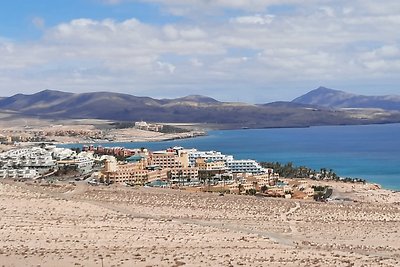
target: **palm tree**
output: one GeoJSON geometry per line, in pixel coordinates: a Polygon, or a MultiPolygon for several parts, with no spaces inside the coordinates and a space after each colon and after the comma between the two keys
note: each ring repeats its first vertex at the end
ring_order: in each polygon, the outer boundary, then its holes
{"type": "Polygon", "coordinates": [[[261,192],[264,193],[268,190],[268,187],[265,185],[263,185],[260,189],[261,192]]]}
{"type": "Polygon", "coordinates": [[[221,179],[222,177],[224,188],[226,184],[226,180],[230,179],[229,178],[229,176],[227,175],[222,174],[221,177],[221,179]]]}
{"type": "Polygon", "coordinates": [[[326,168],[322,168],[320,169],[321,177],[321,178],[325,178],[327,173],[327,172],[326,168]]]}
{"type": "Polygon", "coordinates": [[[240,195],[242,190],[245,188],[243,186],[240,182],[238,185],[238,194],[240,195]]]}

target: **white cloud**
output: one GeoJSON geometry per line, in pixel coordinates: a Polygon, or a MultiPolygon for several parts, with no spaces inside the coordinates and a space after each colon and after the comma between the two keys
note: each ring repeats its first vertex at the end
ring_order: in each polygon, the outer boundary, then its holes
{"type": "Polygon", "coordinates": [[[194,40],[199,39],[203,39],[207,37],[207,33],[203,30],[198,27],[182,27],[171,25],[165,25],[162,30],[163,30],[164,35],[169,39],[174,40],[179,39],[194,40]]]}
{"type": "MultiPolygon", "coordinates": [[[[1,92],[11,89],[28,90],[50,88],[65,90],[113,90],[153,96],[167,96],[171,93],[178,95],[196,93],[220,95],[237,100],[237,95],[242,94],[244,88],[263,88],[267,85],[280,83],[289,86],[317,81],[318,85],[323,81],[342,83],[356,80],[366,84],[371,81],[394,80],[396,85],[400,80],[400,44],[398,38],[400,19],[396,4],[389,5],[393,10],[384,7],[374,12],[374,2],[369,0],[341,1],[231,1],[171,0],[162,3],[171,8],[185,8],[202,16],[198,10],[210,8],[222,9],[227,7],[246,11],[234,13],[234,17],[219,16],[217,21],[184,20],[160,25],[146,23],[134,18],[119,22],[112,19],[99,20],[80,18],[44,29],[43,37],[38,41],[20,42],[0,38],[0,68],[1,92]],[[292,3],[302,6],[295,12],[283,15],[273,14],[264,8],[277,3],[292,3]]],[[[119,1],[108,2],[117,5],[119,1]]]]}
{"type": "Polygon", "coordinates": [[[168,73],[173,74],[175,72],[176,66],[175,66],[172,64],[165,62],[157,61],[157,62],[159,69],[164,70],[162,71],[167,71],[168,73]]]}
{"type": "Polygon", "coordinates": [[[275,16],[273,15],[264,15],[256,14],[258,15],[250,16],[245,16],[237,17],[233,19],[231,19],[231,22],[242,24],[257,24],[261,25],[270,24],[273,20],[275,16]]]}
{"type": "Polygon", "coordinates": [[[326,6],[321,7],[319,8],[324,14],[325,15],[329,17],[335,17],[335,11],[332,7],[326,6]]]}
{"type": "Polygon", "coordinates": [[[165,36],[169,39],[171,39],[173,40],[178,38],[179,36],[180,35],[178,30],[172,25],[167,25],[163,27],[163,32],[165,36]]]}
{"type": "MultiPolygon", "coordinates": [[[[180,14],[183,15],[185,10],[190,12],[198,10],[224,9],[228,8],[231,9],[251,11],[255,12],[260,11],[262,12],[266,10],[267,7],[274,5],[296,4],[300,4],[320,2],[317,0],[272,0],[166,0],[143,0],[140,2],[145,2],[158,3],[170,9],[168,10],[180,10],[180,14]]],[[[133,0],[119,0],[127,2],[133,0]]]]}

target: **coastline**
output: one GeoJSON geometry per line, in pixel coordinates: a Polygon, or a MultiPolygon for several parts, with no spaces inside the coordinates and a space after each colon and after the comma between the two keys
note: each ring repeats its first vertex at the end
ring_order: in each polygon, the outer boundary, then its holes
{"type": "MultiPolygon", "coordinates": [[[[175,145],[190,148],[194,147],[200,150],[214,150],[233,155],[240,159],[254,159],[260,162],[273,162],[277,161],[283,163],[293,162],[295,166],[307,166],[313,169],[331,168],[340,176],[366,179],[369,183],[378,183],[384,188],[390,190],[400,190],[400,183],[396,174],[400,174],[398,161],[399,161],[397,148],[400,144],[396,137],[400,132],[400,124],[387,124],[385,125],[341,126],[318,127],[289,129],[254,130],[250,129],[233,131],[224,130],[207,132],[210,138],[191,138],[180,141],[166,143],[156,142],[141,143],[140,146],[145,146],[151,150],[158,150],[175,145]],[[384,141],[371,146],[370,142],[371,138],[384,141]],[[360,138],[360,129],[363,133],[363,138],[360,138]],[[389,147],[386,140],[392,140],[389,147]],[[383,154],[385,160],[381,159],[383,154]]],[[[117,143],[116,145],[109,143],[102,144],[108,146],[125,146],[134,149],[135,143],[117,143]]]]}
{"type": "MultiPolygon", "coordinates": [[[[125,137],[117,137],[111,140],[106,139],[102,140],[92,140],[94,139],[89,140],[82,138],[70,140],[58,141],[53,142],[48,141],[57,145],[80,144],[80,145],[85,144],[94,144],[111,143],[109,144],[118,143],[125,143],[148,142],[160,142],[177,140],[194,138],[203,136],[207,136],[207,132],[203,131],[192,131],[190,132],[181,133],[163,134],[155,134],[151,136],[138,135],[129,137],[123,136],[125,137]]],[[[155,132],[150,132],[153,133],[155,132]]]]}
{"type": "MultiPolygon", "coordinates": [[[[379,164],[374,169],[370,168],[373,172],[369,173],[365,171],[359,173],[360,167],[356,170],[348,170],[347,161],[353,165],[364,164],[364,161],[359,161],[357,157],[349,158],[347,160],[342,160],[342,155],[335,155],[334,153],[328,157],[332,157],[333,164],[327,163],[328,159],[323,162],[319,161],[319,156],[302,162],[303,158],[296,165],[314,166],[314,168],[326,167],[328,168],[332,167],[340,176],[359,177],[365,179],[369,182],[379,183],[385,188],[391,190],[399,190],[400,188],[397,181],[397,177],[393,177],[392,173],[399,173],[397,167],[386,174],[376,170],[378,169],[384,171],[393,166],[399,166],[395,162],[386,167],[387,163],[382,163],[377,159],[370,163],[379,164]],[[380,174],[385,179],[389,179],[389,184],[382,183],[380,174]],[[343,161],[341,166],[334,166],[339,161],[343,161]],[[340,167],[342,167],[346,170],[344,173],[340,167]]],[[[387,132],[398,132],[398,123],[391,123],[389,124],[373,124],[354,126],[355,125],[335,126],[319,126],[303,128],[274,128],[269,131],[266,129],[245,129],[233,131],[229,130],[222,130],[224,136],[226,135],[236,138],[244,135],[248,135],[247,131],[254,132],[259,132],[261,136],[262,130],[266,130],[268,142],[273,142],[275,133],[282,133],[288,135],[296,135],[300,135],[319,132],[320,136],[324,136],[332,131],[338,135],[342,135],[344,131],[348,132],[352,134],[356,132],[358,127],[362,127],[363,131],[373,127],[374,136],[383,136],[387,132]]],[[[62,146],[66,146],[74,144],[94,144],[103,143],[113,146],[113,143],[122,143],[126,142],[128,146],[137,142],[148,142],[152,146],[161,146],[157,144],[153,145],[153,143],[175,140],[184,140],[184,144],[201,149],[203,149],[196,144],[201,143],[202,145],[203,141],[198,142],[196,136],[214,135],[214,132],[206,133],[202,132],[200,135],[188,136],[183,137],[178,134],[168,135],[138,130],[133,133],[123,129],[122,136],[113,134],[119,138],[111,141],[99,140],[89,140],[84,138],[56,137],[60,139],[53,143],[62,146]]],[[[250,153],[237,151],[237,149],[232,152],[230,147],[227,149],[225,145],[223,148],[218,146],[217,138],[222,140],[217,133],[215,138],[207,138],[208,142],[213,149],[237,155],[242,158],[253,158],[259,161],[268,161],[260,153],[257,147],[251,149],[256,149],[254,158],[250,153]]],[[[281,147],[273,148],[267,147],[263,150],[270,154],[270,161],[278,161],[283,163],[290,161],[297,162],[299,156],[293,153],[281,152],[286,156],[281,158],[279,153],[272,152],[281,150],[281,147]]],[[[71,127],[74,129],[86,129],[87,125],[94,122],[86,120],[84,125],[82,121],[78,121],[77,126],[71,127]]],[[[187,127],[193,127],[193,129],[206,129],[205,125],[200,125],[190,126],[184,125],[187,127]]],[[[65,129],[66,125],[62,127],[50,126],[56,129],[65,129]]],[[[390,136],[386,137],[379,137],[383,140],[393,138],[390,136]]],[[[303,148],[300,152],[302,157],[305,152],[303,148]]],[[[14,130],[20,132],[24,128],[19,128],[14,130]]],[[[238,142],[243,142],[248,140],[238,139],[238,142]]],[[[311,142],[308,146],[312,148],[313,144],[311,142]]],[[[211,132],[213,127],[207,127],[211,132]]],[[[10,149],[10,145],[3,148],[10,149]]],[[[397,142],[394,147],[398,146],[397,142]]],[[[305,141],[301,140],[302,144],[305,141]]],[[[87,129],[94,129],[90,127],[87,129]]],[[[337,147],[332,148],[336,150],[337,147]]],[[[357,143],[359,138],[357,137],[357,143]]]]}

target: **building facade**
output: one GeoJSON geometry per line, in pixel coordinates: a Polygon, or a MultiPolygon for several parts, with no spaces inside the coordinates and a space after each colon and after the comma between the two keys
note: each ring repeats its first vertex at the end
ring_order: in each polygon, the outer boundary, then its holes
{"type": "Polygon", "coordinates": [[[233,173],[243,173],[262,174],[267,173],[267,170],[260,166],[260,164],[254,160],[230,160],[226,162],[226,165],[229,171],[233,173]]]}

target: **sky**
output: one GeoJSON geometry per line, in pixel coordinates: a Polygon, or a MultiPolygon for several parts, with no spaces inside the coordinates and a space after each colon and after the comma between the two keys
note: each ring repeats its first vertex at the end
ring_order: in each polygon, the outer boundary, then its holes
{"type": "Polygon", "coordinates": [[[9,96],[19,93],[30,94],[47,89],[75,92],[111,91],[158,98],[172,98],[195,94],[206,95],[224,101],[259,103],[292,99],[320,86],[366,95],[400,94],[400,1],[394,0],[157,0],[2,0],[0,4],[0,96],[9,96]]]}

